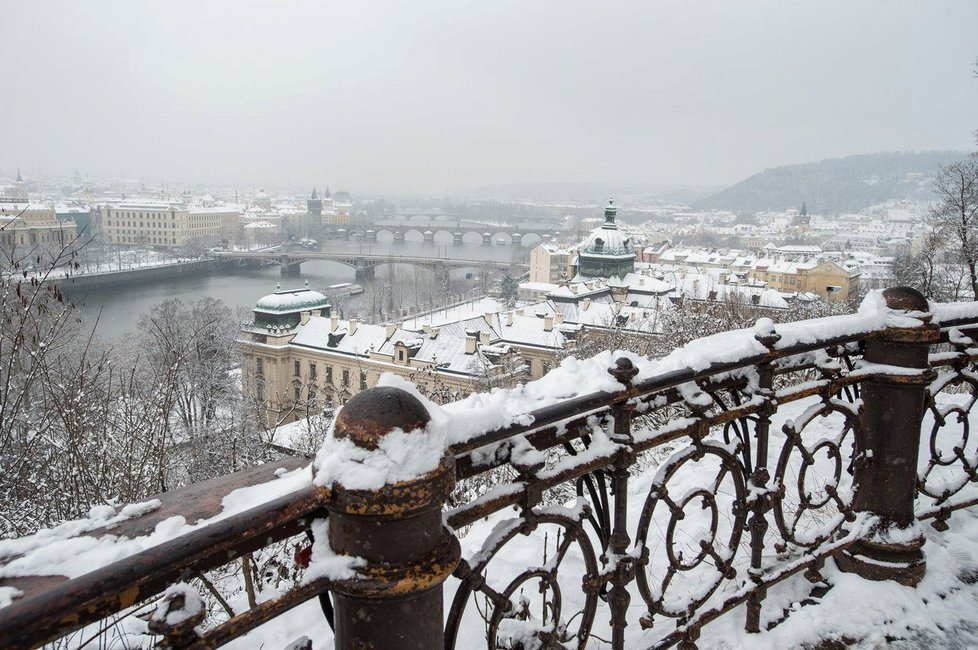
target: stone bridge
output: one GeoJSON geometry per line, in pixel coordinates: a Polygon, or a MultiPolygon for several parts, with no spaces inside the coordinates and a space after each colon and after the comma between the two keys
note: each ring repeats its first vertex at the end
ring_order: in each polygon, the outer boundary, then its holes
{"type": "Polygon", "coordinates": [[[357,279],[369,279],[374,277],[375,269],[379,266],[387,264],[408,264],[434,270],[446,268],[469,268],[488,267],[500,269],[506,269],[516,265],[525,269],[526,265],[505,261],[481,260],[470,260],[382,254],[345,253],[341,252],[289,250],[277,249],[260,251],[223,251],[215,253],[217,259],[228,263],[233,262],[240,264],[259,263],[280,265],[282,277],[295,277],[300,275],[302,262],[313,260],[326,260],[340,263],[349,266],[355,270],[357,279]]]}
{"type": "MultiPolygon", "coordinates": [[[[330,227],[327,231],[332,238],[343,240],[362,239],[369,241],[378,241],[378,233],[385,232],[391,235],[396,242],[405,241],[405,234],[412,232],[420,234],[424,243],[434,243],[436,235],[451,235],[454,245],[462,245],[466,235],[477,234],[481,239],[482,245],[491,246],[494,242],[506,245],[523,245],[525,241],[535,241],[533,245],[557,239],[561,233],[556,227],[544,228],[529,228],[510,225],[503,225],[457,222],[453,224],[443,222],[417,223],[404,222],[400,223],[372,223],[330,227]]],[[[579,239],[582,234],[574,230],[574,239],[579,239]]]]}

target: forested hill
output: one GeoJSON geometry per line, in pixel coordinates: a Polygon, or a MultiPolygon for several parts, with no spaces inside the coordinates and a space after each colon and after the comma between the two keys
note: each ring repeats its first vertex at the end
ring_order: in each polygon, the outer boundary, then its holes
{"type": "Polygon", "coordinates": [[[940,165],[965,158],[967,154],[962,152],[942,151],[936,152],[880,153],[847,157],[773,168],[754,175],[724,190],[696,202],[693,207],[700,209],[714,208],[749,212],[798,208],[805,202],[810,213],[835,214],[854,211],[893,199],[926,199],[930,196],[929,181],[940,165]]]}

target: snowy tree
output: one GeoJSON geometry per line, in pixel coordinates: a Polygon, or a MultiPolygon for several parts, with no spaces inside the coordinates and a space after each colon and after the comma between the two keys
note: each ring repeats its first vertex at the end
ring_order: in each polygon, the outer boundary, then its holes
{"type": "Polygon", "coordinates": [[[942,167],[933,182],[933,188],[937,198],[937,204],[931,211],[928,218],[932,227],[946,236],[948,241],[948,249],[953,252],[956,261],[962,265],[967,271],[972,294],[978,300],[978,153],[965,160],[942,167]]]}
{"type": "Polygon", "coordinates": [[[167,416],[173,397],[171,374],[164,369],[156,381],[148,381],[138,367],[113,357],[110,350],[97,345],[91,333],[83,331],[76,311],[53,280],[67,275],[66,282],[77,267],[77,240],[62,240],[59,246],[26,250],[4,249],[0,255],[0,502],[0,537],[24,534],[54,522],[84,515],[92,505],[136,500],[166,488],[166,456],[167,416]]]}
{"type": "Polygon", "coordinates": [[[515,307],[518,296],[519,284],[518,280],[506,272],[501,281],[499,297],[505,304],[507,308],[515,307]]]}

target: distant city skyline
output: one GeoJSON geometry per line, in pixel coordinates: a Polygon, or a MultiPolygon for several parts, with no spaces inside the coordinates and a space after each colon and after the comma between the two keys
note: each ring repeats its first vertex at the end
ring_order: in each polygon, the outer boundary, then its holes
{"type": "Polygon", "coordinates": [[[978,23],[978,3],[966,0],[784,3],[765,0],[696,3],[627,1],[611,5],[571,2],[465,4],[439,0],[416,3],[291,3],[285,6],[232,3],[8,3],[3,12],[11,29],[0,43],[0,69],[7,93],[0,105],[0,170],[70,176],[76,168],[100,177],[298,188],[324,183],[354,192],[436,194],[476,186],[519,183],[625,183],[722,187],[770,167],[864,153],[909,150],[974,150],[978,110],[974,28],[978,23]]]}

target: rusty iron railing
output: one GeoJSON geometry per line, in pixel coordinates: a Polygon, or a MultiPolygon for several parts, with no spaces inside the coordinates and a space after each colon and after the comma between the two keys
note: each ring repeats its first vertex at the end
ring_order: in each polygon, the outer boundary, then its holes
{"type": "MultiPolygon", "coordinates": [[[[952,512],[978,503],[967,487],[978,480],[978,456],[967,449],[968,417],[978,395],[978,347],[966,334],[978,328],[978,317],[930,321],[928,302],[910,288],[885,290],[887,307],[917,317],[916,325],[884,328],[781,346],[776,330],[756,334],[766,352],[701,369],[681,369],[636,381],[638,370],[624,357],[608,370],[623,389],[568,398],[534,411],[510,425],[449,446],[435,468],[420,477],[370,490],[311,485],[69,581],[31,576],[0,581],[24,593],[0,611],[0,648],[34,647],[143,603],[175,581],[197,576],[249,551],[311,532],[315,522],[327,519],[330,553],[360,558],[354,575],[304,581],[283,595],[208,627],[202,608],[171,624],[155,615],[148,626],[164,647],[216,647],[318,596],[339,648],[586,647],[591,638],[607,639],[614,648],[642,646],[693,648],[703,626],[743,604],[748,633],[764,628],[763,609],[769,588],[798,574],[819,585],[826,561],[866,579],[918,584],[927,569],[920,520],[946,531],[952,512]],[[476,552],[462,553],[456,530],[469,528],[467,543],[488,516],[496,523],[476,552]],[[487,489],[451,510],[445,506],[457,484],[472,485],[480,476],[487,489]],[[809,406],[775,432],[771,423],[791,404],[809,406]],[[641,509],[629,508],[634,486],[641,478],[641,509]],[[956,424],[963,430],[950,449],[941,441],[956,424]],[[535,543],[546,554],[534,563],[523,557],[535,543]],[[554,505],[575,494],[579,497],[575,507],[554,505]],[[631,625],[648,631],[625,639],[631,625]],[[940,392],[964,397],[946,404],[940,392]]],[[[340,411],[334,436],[373,451],[390,432],[423,429],[430,417],[423,404],[404,390],[385,386],[360,393],[340,411]]],[[[234,487],[268,480],[270,469],[260,469],[163,495],[163,511],[125,524],[121,534],[145,534],[163,517],[183,510],[204,518],[217,513],[220,497],[234,487]]],[[[187,607],[179,595],[170,595],[156,609],[187,607]]]]}

